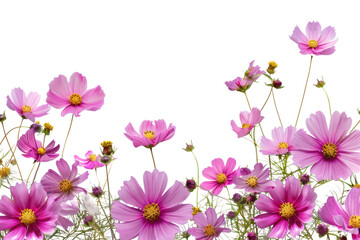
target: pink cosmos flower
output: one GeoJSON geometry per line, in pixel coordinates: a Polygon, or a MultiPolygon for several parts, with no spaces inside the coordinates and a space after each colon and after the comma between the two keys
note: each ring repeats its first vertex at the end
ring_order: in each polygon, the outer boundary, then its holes
{"type": "Polygon", "coordinates": [[[175,234],[180,231],[178,224],[185,224],[188,220],[192,218],[192,206],[189,204],[181,204],[189,195],[187,189],[178,181],[164,193],[167,183],[167,176],[165,172],[160,172],[156,169],[151,173],[146,171],[143,177],[145,193],[133,176],[129,181],[124,181],[124,185],[118,192],[119,196],[122,202],[118,201],[113,201],[111,213],[112,217],[120,222],[115,224],[120,235],[120,239],[125,240],[132,239],[138,236],[138,240],[154,239],[171,240],[175,238],[175,234]]]}
{"type": "Polygon", "coordinates": [[[237,78],[231,81],[226,81],[225,83],[229,90],[233,91],[237,91],[244,92],[248,89],[249,89],[253,82],[254,81],[250,80],[246,77],[245,78],[237,77],[237,78]]]}
{"type": "Polygon", "coordinates": [[[224,187],[233,183],[233,179],[232,178],[234,173],[234,169],[236,165],[236,160],[233,158],[228,158],[228,159],[225,166],[224,162],[221,158],[217,158],[213,160],[212,161],[212,167],[208,167],[203,170],[202,173],[205,178],[212,180],[210,181],[206,181],[200,184],[200,187],[209,191],[212,190],[211,193],[218,196],[224,187]]]}
{"type": "Polygon", "coordinates": [[[217,239],[222,232],[228,233],[232,231],[228,228],[226,228],[220,227],[225,224],[225,220],[224,215],[221,215],[218,219],[215,210],[212,208],[208,208],[205,213],[205,216],[204,214],[200,212],[196,214],[193,218],[194,221],[198,227],[190,228],[188,229],[188,233],[197,238],[195,239],[198,240],[210,240],[217,239]]]}
{"type": "Polygon", "coordinates": [[[40,162],[47,162],[53,160],[59,156],[59,154],[55,153],[59,150],[60,146],[59,143],[56,147],[55,145],[55,141],[53,140],[44,148],[41,142],[41,141],[35,139],[35,133],[34,129],[31,129],[21,136],[17,143],[18,148],[24,153],[23,156],[27,158],[33,158],[35,161],[40,162]]]}
{"type": "Polygon", "coordinates": [[[233,119],[231,122],[232,129],[238,136],[238,138],[245,136],[252,130],[255,125],[260,123],[263,119],[264,118],[261,114],[260,110],[256,108],[252,108],[251,112],[244,111],[240,113],[240,120],[242,124],[241,128],[240,126],[239,128],[233,119]]]}
{"type": "Polygon", "coordinates": [[[58,205],[51,196],[48,197],[42,186],[38,183],[34,183],[31,188],[29,193],[25,183],[23,182],[10,187],[10,189],[13,200],[6,196],[2,196],[0,203],[0,212],[4,215],[0,217],[0,231],[10,230],[3,239],[6,240],[21,240],[25,239],[39,240],[43,240],[45,234],[51,234],[55,229],[58,216],[58,205]]]}
{"type": "Polygon", "coordinates": [[[92,151],[88,151],[85,155],[85,159],[83,159],[76,155],[74,155],[75,160],[80,164],[78,165],[87,169],[92,169],[105,166],[104,164],[99,161],[100,160],[100,156],[95,155],[92,151]]]}
{"type": "Polygon", "coordinates": [[[135,131],[131,123],[129,123],[125,129],[126,133],[124,133],[127,138],[132,141],[135,147],[144,146],[148,148],[151,148],[155,146],[159,143],[170,139],[174,136],[176,127],[171,124],[167,127],[165,121],[162,119],[155,121],[155,126],[152,121],[148,120],[144,120],[141,124],[139,130],[140,134],[135,131]]]}
{"type": "Polygon", "coordinates": [[[300,30],[298,26],[295,27],[293,33],[290,37],[290,39],[297,43],[300,49],[300,53],[306,55],[304,54],[325,55],[329,55],[335,52],[335,44],[338,39],[334,40],[336,36],[334,27],[329,26],[322,30],[321,29],[321,25],[317,22],[308,22],[306,29],[306,35],[300,30]]]}
{"type": "Polygon", "coordinates": [[[260,145],[262,149],[259,151],[261,152],[265,155],[281,155],[286,154],[291,152],[294,148],[292,144],[292,140],[296,132],[296,128],[291,126],[290,126],[285,129],[285,130],[281,127],[274,128],[272,131],[272,136],[273,140],[268,139],[264,135],[261,139],[260,145]]]}
{"type": "Polygon", "coordinates": [[[317,196],[316,194],[309,184],[302,187],[301,186],[300,180],[293,177],[289,177],[286,179],[285,188],[279,179],[276,180],[275,187],[269,191],[271,198],[261,193],[259,198],[255,203],[255,205],[258,210],[266,212],[255,217],[254,220],[258,227],[265,228],[273,226],[267,237],[274,238],[284,238],[290,229],[290,235],[294,238],[299,235],[304,228],[304,223],[309,223],[312,219],[312,213],[315,206],[315,200],[317,196]]]}
{"type": "Polygon", "coordinates": [[[307,127],[312,136],[308,135],[305,131],[301,130],[296,133],[293,142],[295,148],[292,153],[293,155],[294,164],[301,168],[312,165],[310,172],[316,176],[317,180],[331,179],[336,180],[340,178],[346,179],[354,173],[360,172],[360,152],[360,132],[356,130],[346,136],[351,126],[352,120],[347,117],[345,113],[334,112],[331,118],[329,128],[327,125],[325,117],[322,112],[318,112],[315,114],[311,114],[309,118],[306,121],[307,127]]]}
{"type": "Polygon", "coordinates": [[[47,193],[52,195],[56,200],[60,202],[73,199],[75,195],[81,192],[87,192],[84,188],[79,187],[78,185],[83,182],[88,178],[89,173],[86,172],[77,177],[78,170],[77,169],[78,161],[73,164],[71,169],[67,162],[63,159],[58,160],[56,163],[60,175],[51,169],[49,169],[47,173],[42,177],[41,182],[43,187],[47,193]]]}
{"type": "Polygon", "coordinates": [[[349,233],[353,234],[353,239],[359,239],[360,235],[360,230],[359,232],[360,224],[360,189],[355,187],[349,192],[346,198],[345,203],[345,210],[338,201],[337,202],[333,196],[328,197],[327,201],[321,209],[319,209],[319,217],[326,223],[334,226],[343,231],[349,232],[349,233]]]}
{"type": "Polygon", "coordinates": [[[264,168],[262,163],[258,163],[254,165],[254,170],[252,171],[248,174],[233,178],[233,181],[236,186],[235,188],[238,189],[245,189],[246,192],[255,192],[253,193],[267,192],[275,186],[274,182],[268,179],[270,172],[269,168],[265,169],[264,168]]]}
{"type": "Polygon", "coordinates": [[[103,91],[100,86],[87,90],[87,82],[86,78],[79,73],[75,72],[70,76],[70,81],[69,83],[64,75],[60,75],[52,81],[49,85],[49,90],[47,94],[47,103],[53,107],[59,109],[64,108],[60,116],[64,116],[69,113],[73,113],[76,117],[80,117],[79,113],[85,110],[95,111],[100,109],[104,103],[104,99],[105,95],[103,91]]]}
{"type": "Polygon", "coordinates": [[[21,116],[33,122],[35,121],[35,117],[40,117],[46,115],[50,109],[49,105],[47,104],[43,104],[45,105],[38,106],[40,100],[40,96],[38,93],[32,92],[31,92],[26,96],[25,92],[20,88],[16,88],[11,91],[11,99],[8,95],[7,98],[7,105],[10,109],[15,111],[21,116]]]}
{"type": "Polygon", "coordinates": [[[256,60],[253,60],[250,64],[248,69],[245,73],[245,76],[249,78],[250,80],[255,81],[261,76],[261,75],[266,73],[265,71],[261,71],[259,66],[254,66],[254,61],[256,60]]]}

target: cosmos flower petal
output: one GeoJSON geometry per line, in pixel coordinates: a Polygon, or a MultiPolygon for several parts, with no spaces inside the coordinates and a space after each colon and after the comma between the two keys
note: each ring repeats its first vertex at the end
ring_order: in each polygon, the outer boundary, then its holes
{"type": "Polygon", "coordinates": [[[342,207],[335,199],[332,195],[331,197],[328,197],[327,201],[322,208],[319,209],[319,217],[326,223],[339,227],[335,222],[334,220],[334,216],[341,216],[342,218],[349,219],[350,215],[349,217],[348,215],[342,207]]]}
{"type": "Polygon", "coordinates": [[[311,169],[310,173],[315,175],[316,179],[319,181],[328,179],[332,179],[337,180],[340,178],[346,179],[351,176],[352,172],[350,168],[343,162],[336,158],[331,161],[320,161],[314,164],[311,169]]]}
{"type": "Polygon", "coordinates": [[[359,209],[360,203],[360,189],[355,187],[356,188],[352,188],[352,189],[349,193],[345,201],[345,206],[346,212],[350,214],[351,215],[360,216],[360,207],[359,209]]]}
{"type": "Polygon", "coordinates": [[[257,226],[261,228],[265,228],[275,224],[281,219],[281,216],[278,214],[268,213],[264,213],[266,214],[261,214],[255,217],[254,220],[257,226]]]}
{"type": "Polygon", "coordinates": [[[173,207],[164,209],[161,213],[164,220],[168,222],[172,222],[178,224],[185,224],[187,221],[187,219],[191,219],[192,217],[192,206],[189,204],[180,204],[173,207]]]}
{"type": "Polygon", "coordinates": [[[275,238],[284,238],[286,236],[288,229],[288,225],[289,225],[287,220],[283,219],[282,219],[274,225],[272,229],[268,235],[268,237],[275,238]]]}
{"type": "Polygon", "coordinates": [[[309,22],[306,27],[306,33],[310,41],[311,40],[318,40],[320,38],[321,32],[321,25],[317,22],[309,22]]]}
{"type": "Polygon", "coordinates": [[[182,202],[188,197],[190,193],[188,192],[186,188],[184,188],[183,184],[178,181],[175,181],[174,185],[169,188],[158,200],[159,204],[168,207],[166,208],[171,207],[181,203],[182,202]]]}
{"type": "Polygon", "coordinates": [[[157,237],[157,239],[172,240],[175,238],[176,233],[180,232],[180,228],[176,225],[166,221],[162,221],[155,225],[154,226],[154,230],[157,237]]]}
{"type": "Polygon", "coordinates": [[[4,240],[8,240],[21,239],[25,239],[26,234],[27,230],[25,226],[21,224],[17,227],[12,229],[8,232],[4,238],[4,240]]]}
{"type": "Polygon", "coordinates": [[[161,197],[167,185],[167,176],[164,172],[160,172],[156,169],[151,173],[147,171],[146,171],[143,176],[145,194],[147,197],[147,202],[158,202],[160,197],[161,197]]]}
{"type": "Polygon", "coordinates": [[[329,130],[329,142],[333,143],[337,143],[340,139],[344,138],[346,134],[349,130],[351,126],[352,121],[351,118],[346,117],[346,114],[343,112],[341,115],[339,112],[335,111],[332,116],[330,121],[329,130]]]}
{"type": "Polygon", "coordinates": [[[82,96],[85,91],[86,91],[87,87],[87,82],[86,77],[77,72],[76,72],[71,75],[69,83],[70,89],[72,93],[76,93],[82,96]]]}
{"type": "Polygon", "coordinates": [[[125,240],[129,240],[134,238],[139,235],[139,234],[144,227],[145,223],[142,219],[138,219],[133,221],[128,221],[121,223],[115,223],[117,231],[120,235],[120,238],[125,240]]]}

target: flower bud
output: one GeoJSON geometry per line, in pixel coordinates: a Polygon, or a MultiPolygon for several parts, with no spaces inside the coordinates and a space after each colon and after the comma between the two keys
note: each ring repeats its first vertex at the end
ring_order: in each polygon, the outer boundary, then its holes
{"type": "Polygon", "coordinates": [[[274,80],[273,83],[273,87],[277,89],[281,88],[282,84],[282,82],[278,79],[276,80],[274,80]]]}
{"type": "Polygon", "coordinates": [[[257,236],[255,232],[249,232],[247,235],[247,240],[256,240],[257,238],[257,236]]]}
{"type": "Polygon", "coordinates": [[[242,200],[242,196],[238,193],[235,193],[232,198],[232,200],[236,203],[240,202],[242,200]]]}
{"type": "Polygon", "coordinates": [[[42,131],[42,127],[39,123],[38,121],[34,123],[30,126],[30,129],[32,129],[36,132],[38,132],[38,133],[42,131]]]}
{"type": "Polygon", "coordinates": [[[341,236],[339,240],[347,240],[347,238],[344,234],[343,236],[341,236]]]}
{"type": "Polygon", "coordinates": [[[50,135],[50,131],[54,130],[53,129],[53,126],[49,123],[44,123],[44,127],[43,132],[46,136],[50,135]]]}
{"type": "Polygon", "coordinates": [[[316,229],[317,232],[320,236],[321,237],[327,234],[329,229],[328,230],[328,226],[324,224],[319,224],[316,229]]]}
{"type": "Polygon", "coordinates": [[[300,181],[303,185],[307,185],[305,184],[309,183],[310,179],[310,176],[307,174],[303,174],[302,176],[301,174],[300,181]]]}
{"type": "Polygon", "coordinates": [[[274,74],[275,72],[275,68],[279,66],[278,65],[275,61],[271,61],[268,63],[269,65],[267,69],[267,72],[270,74],[274,74]]]}
{"type": "Polygon", "coordinates": [[[86,226],[90,226],[90,224],[92,224],[94,220],[93,217],[94,216],[89,215],[84,218],[83,222],[86,226]]]}
{"type": "Polygon", "coordinates": [[[251,203],[251,202],[255,202],[256,200],[256,196],[253,194],[249,194],[246,198],[246,202],[251,203]]]}
{"type": "Polygon", "coordinates": [[[103,192],[101,188],[102,187],[94,187],[93,186],[92,191],[93,196],[98,198],[102,196],[101,195],[103,194],[103,192]]]}
{"type": "Polygon", "coordinates": [[[15,159],[13,159],[9,162],[13,165],[16,165],[17,164],[17,160],[15,159]]]}
{"type": "Polygon", "coordinates": [[[113,159],[111,157],[104,155],[106,156],[102,156],[101,158],[101,162],[105,164],[107,164],[113,159]]]}
{"type": "Polygon", "coordinates": [[[188,179],[186,182],[186,187],[191,193],[196,187],[196,182],[192,179],[188,179]]]}
{"type": "Polygon", "coordinates": [[[316,86],[318,88],[323,88],[325,84],[326,83],[322,80],[318,81],[320,80],[317,80],[317,84],[314,84],[314,86],[316,86]]]}
{"type": "Polygon", "coordinates": [[[6,117],[5,112],[2,114],[0,114],[0,122],[4,122],[6,119],[6,117]]]}
{"type": "Polygon", "coordinates": [[[114,151],[112,145],[113,143],[110,141],[103,141],[101,144],[102,148],[103,146],[102,154],[105,155],[110,155],[114,153],[114,151]]]}
{"type": "Polygon", "coordinates": [[[187,152],[192,152],[194,148],[193,143],[192,145],[192,141],[191,144],[187,144],[186,142],[186,148],[183,148],[183,150],[185,150],[187,152]]]}
{"type": "Polygon", "coordinates": [[[229,211],[227,214],[227,218],[231,219],[235,218],[236,215],[234,211],[229,211]]]}

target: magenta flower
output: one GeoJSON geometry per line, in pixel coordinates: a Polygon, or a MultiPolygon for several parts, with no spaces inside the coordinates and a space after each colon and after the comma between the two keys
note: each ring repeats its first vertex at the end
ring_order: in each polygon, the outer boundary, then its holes
{"type": "Polygon", "coordinates": [[[246,192],[254,193],[267,192],[275,186],[274,182],[268,179],[270,172],[269,168],[265,169],[264,168],[261,162],[254,165],[254,170],[249,173],[248,174],[237,177],[234,176],[233,181],[236,186],[235,188],[238,189],[245,189],[246,192]]]}
{"type": "Polygon", "coordinates": [[[204,214],[200,212],[196,214],[193,218],[193,219],[195,223],[198,227],[189,228],[188,233],[197,238],[195,239],[198,240],[210,240],[217,239],[222,232],[228,233],[232,231],[228,228],[226,228],[220,227],[225,224],[225,220],[224,215],[221,215],[218,219],[215,210],[212,208],[208,208],[205,213],[205,216],[204,214]]]}
{"type": "Polygon", "coordinates": [[[187,189],[178,181],[164,193],[167,183],[167,176],[165,172],[160,172],[156,169],[151,173],[146,171],[143,177],[145,193],[133,176],[129,181],[124,181],[124,185],[118,192],[119,196],[122,202],[118,201],[114,201],[112,205],[111,215],[116,220],[120,221],[120,223],[115,223],[117,231],[120,235],[120,239],[125,240],[132,239],[138,236],[138,240],[152,239],[172,240],[180,230],[177,224],[185,224],[188,220],[192,218],[192,206],[189,204],[181,204],[189,195],[187,189]]]}
{"type": "Polygon", "coordinates": [[[174,136],[176,127],[171,124],[167,127],[165,121],[162,119],[155,121],[155,126],[152,121],[148,120],[144,120],[141,124],[139,130],[140,134],[135,131],[131,123],[129,123],[125,129],[126,133],[124,133],[127,138],[132,141],[135,147],[144,146],[148,148],[151,148],[155,146],[159,143],[170,139],[174,136]]]}
{"type": "Polygon", "coordinates": [[[70,81],[69,83],[64,75],[60,75],[52,81],[49,85],[49,90],[47,94],[47,103],[53,107],[59,109],[64,108],[62,112],[61,111],[61,116],[64,116],[69,113],[73,113],[76,117],[80,117],[79,113],[85,110],[95,111],[100,109],[104,103],[104,99],[105,95],[103,91],[100,86],[87,90],[87,82],[86,78],[79,73],[75,72],[70,76],[70,81]]]}
{"type": "Polygon", "coordinates": [[[208,167],[203,170],[202,173],[205,178],[212,180],[210,181],[206,181],[200,184],[200,187],[209,191],[212,190],[211,192],[215,195],[219,195],[222,190],[224,187],[233,183],[233,179],[234,169],[236,165],[236,160],[233,158],[228,158],[227,162],[225,167],[224,162],[221,158],[217,158],[213,160],[212,161],[212,167],[208,167]]]}
{"type": "Polygon", "coordinates": [[[360,237],[360,230],[359,232],[360,224],[360,189],[355,187],[349,192],[346,198],[345,203],[345,210],[338,201],[337,202],[333,196],[328,197],[327,201],[321,209],[319,209],[319,217],[326,223],[334,226],[343,231],[345,231],[353,234],[353,240],[354,239],[359,239],[354,237],[360,237]]]}
{"type": "Polygon", "coordinates": [[[296,128],[291,126],[290,126],[285,129],[285,130],[281,127],[274,128],[272,131],[272,140],[269,139],[264,136],[261,139],[260,145],[262,149],[259,151],[261,152],[265,155],[281,155],[289,153],[294,149],[292,142],[294,136],[296,132],[296,128]]]}
{"type": "Polygon", "coordinates": [[[21,116],[33,122],[35,121],[35,117],[40,117],[46,115],[50,109],[49,105],[47,104],[43,104],[45,105],[38,106],[40,100],[40,96],[39,94],[34,92],[30,92],[27,96],[21,88],[16,88],[11,91],[11,99],[8,95],[7,98],[7,105],[10,109],[15,111],[21,116]]]}
{"type": "Polygon", "coordinates": [[[29,193],[25,183],[23,182],[10,187],[10,190],[13,200],[6,196],[2,196],[0,203],[0,212],[4,215],[0,217],[0,231],[10,230],[3,239],[6,240],[21,240],[25,239],[39,240],[43,240],[45,234],[51,234],[55,229],[58,216],[58,205],[51,196],[48,197],[42,186],[38,183],[34,183],[31,188],[29,193]]]}
{"type": "Polygon", "coordinates": [[[289,177],[286,179],[285,188],[279,179],[276,180],[275,187],[269,191],[271,198],[261,193],[259,198],[255,203],[255,205],[258,210],[266,212],[255,217],[254,220],[258,227],[265,228],[273,226],[267,237],[274,238],[284,238],[290,229],[290,235],[294,238],[299,235],[304,228],[304,223],[309,223],[312,219],[312,213],[315,206],[315,200],[317,196],[316,194],[310,185],[306,185],[301,188],[300,180],[293,177],[289,177]]]}
{"type": "Polygon", "coordinates": [[[78,165],[87,169],[92,169],[101,167],[105,166],[104,164],[99,161],[100,160],[100,156],[95,155],[92,151],[88,151],[85,155],[85,159],[83,159],[76,155],[74,155],[75,161],[76,161],[80,164],[78,165]]]}
{"type": "Polygon", "coordinates": [[[245,78],[237,77],[237,78],[231,81],[226,81],[225,83],[229,90],[234,91],[246,92],[247,89],[249,89],[253,82],[254,81],[250,80],[246,77],[245,78]]]}
{"type": "Polygon", "coordinates": [[[239,128],[233,119],[231,122],[232,129],[238,136],[238,138],[245,136],[252,130],[255,125],[260,123],[263,119],[264,118],[261,114],[260,110],[256,108],[252,108],[251,112],[244,111],[240,113],[240,120],[242,124],[241,128],[240,126],[239,128]]]}
{"type": "Polygon", "coordinates": [[[40,162],[47,162],[53,160],[59,156],[59,154],[55,153],[59,150],[60,146],[59,143],[56,147],[55,145],[55,141],[53,140],[44,148],[41,142],[41,141],[35,139],[35,130],[31,129],[21,136],[17,143],[18,148],[24,153],[23,156],[27,158],[33,158],[35,161],[40,162]]]}
{"type": "Polygon", "coordinates": [[[248,69],[245,73],[245,76],[251,80],[254,81],[256,81],[261,75],[266,73],[265,71],[261,71],[259,66],[254,66],[254,61],[256,60],[253,60],[250,64],[248,69]]]}
{"type": "Polygon", "coordinates": [[[292,151],[294,164],[302,168],[312,165],[310,172],[316,176],[317,180],[331,179],[336,180],[340,178],[346,179],[354,173],[360,172],[360,163],[359,159],[360,155],[360,132],[356,130],[346,136],[351,126],[352,120],[347,117],[345,113],[334,112],[331,117],[329,129],[324,115],[321,111],[315,114],[311,114],[309,118],[306,121],[307,127],[312,136],[308,135],[305,131],[301,130],[296,133],[293,142],[295,149],[292,151]]]}
{"type": "Polygon", "coordinates": [[[81,192],[87,192],[84,188],[79,187],[78,185],[83,182],[88,178],[89,173],[86,172],[77,177],[77,172],[78,172],[77,168],[78,162],[73,163],[71,170],[68,164],[64,159],[59,159],[56,163],[60,175],[51,169],[41,178],[41,183],[47,193],[52,195],[56,200],[60,202],[73,199],[75,195],[81,192]]]}
{"type": "Polygon", "coordinates": [[[334,46],[338,39],[334,40],[336,36],[334,27],[329,26],[322,30],[321,29],[321,25],[317,22],[308,22],[306,29],[306,35],[300,30],[298,26],[295,27],[293,33],[290,37],[290,39],[297,43],[300,49],[300,53],[306,55],[304,54],[324,55],[328,55],[332,54],[336,50],[334,46]]]}

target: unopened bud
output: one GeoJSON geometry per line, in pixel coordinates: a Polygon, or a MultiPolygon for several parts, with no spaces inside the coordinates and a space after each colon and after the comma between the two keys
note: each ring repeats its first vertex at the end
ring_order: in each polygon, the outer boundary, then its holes
{"type": "Polygon", "coordinates": [[[93,216],[89,215],[85,217],[83,221],[83,222],[86,226],[90,226],[90,224],[94,221],[93,216]]]}
{"type": "Polygon", "coordinates": [[[329,229],[328,230],[328,226],[324,224],[319,224],[316,229],[317,232],[320,236],[321,237],[327,234],[329,229]]]}
{"type": "Polygon", "coordinates": [[[6,117],[5,112],[2,114],[0,114],[0,122],[4,122],[6,119],[6,117]]]}
{"type": "Polygon", "coordinates": [[[278,79],[276,80],[274,80],[273,83],[273,87],[277,89],[281,88],[282,84],[282,82],[278,79]]]}
{"type": "Polygon", "coordinates": [[[235,193],[232,198],[232,200],[236,203],[240,202],[242,200],[242,196],[238,193],[235,193]]]}
{"type": "Polygon", "coordinates": [[[234,211],[229,211],[227,214],[227,218],[231,219],[235,218],[236,215],[234,211]]]}
{"type": "Polygon", "coordinates": [[[310,179],[310,176],[307,174],[303,174],[302,176],[301,174],[300,181],[303,185],[307,185],[305,184],[309,183],[310,179]]]}
{"type": "Polygon", "coordinates": [[[267,69],[267,72],[270,74],[274,74],[275,72],[275,68],[279,66],[278,65],[275,61],[271,61],[268,63],[269,65],[267,69]]]}
{"type": "Polygon", "coordinates": [[[192,179],[188,179],[186,182],[186,187],[191,193],[196,187],[196,182],[192,179]]]}
{"type": "Polygon", "coordinates": [[[93,187],[92,190],[92,194],[96,197],[98,198],[99,197],[103,194],[103,192],[101,188],[102,187],[93,187]]]}
{"type": "Polygon", "coordinates": [[[110,141],[103,141],[101,144],[102,148],[103,146],[102,154],[105,155],[110,155],[114,153],[112,145],[113,143],[110,141]]]}
{"type": "Polygon", "coordinates": [[[323,88],[325,84],[326,83],[322,80],[317,80],[317,84],[314,84],[314,86],[316,86],[318,88],[323,88]]]}
{"type": "Polygon", "coordinates": [[[257,236],[255,232],[249,232],[247,235],[247,240],[256,240],[257,238],[257,236]]]}
{"type": "Polygon", "coordinates": [[[187,144],[186,142],[186,148],[183,148],[183,150],[185,150],[187,152],[192,152],[194,148],[193,143],[192,145],[192,141],[191,144],[187,144]]]}

